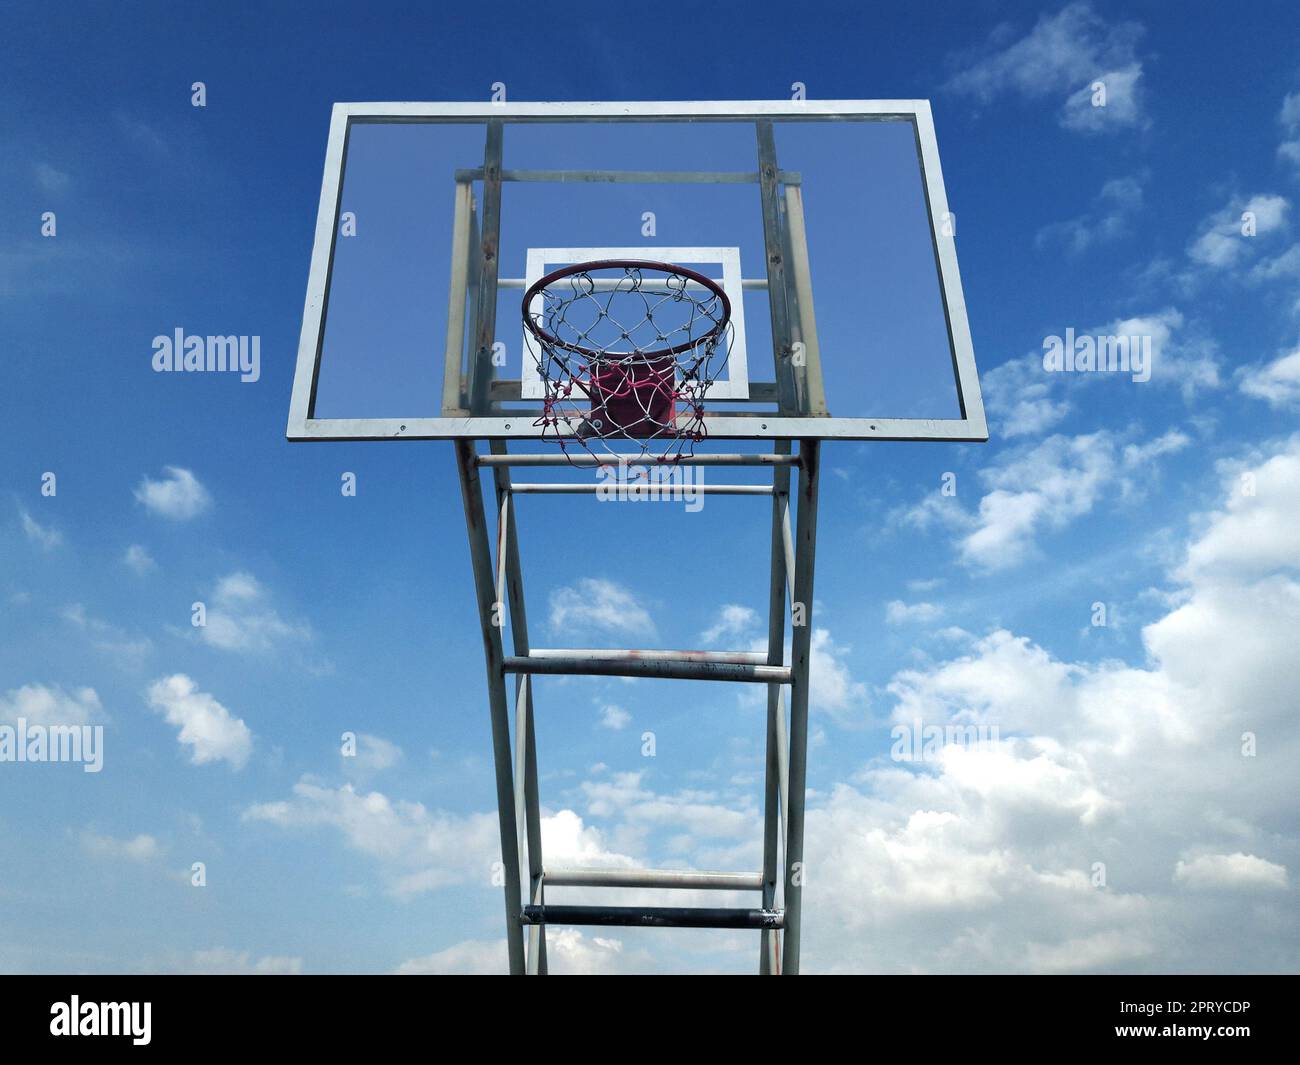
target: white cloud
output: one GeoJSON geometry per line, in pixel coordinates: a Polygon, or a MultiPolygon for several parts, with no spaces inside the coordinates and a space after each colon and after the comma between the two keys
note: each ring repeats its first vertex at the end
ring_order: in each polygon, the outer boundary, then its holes
{"type": "Polygon", "coordinates": [[[498,859],[498,834],[496,813],[458,815],[429,810],[420,803],[394,800],[377,791],[363,792],[348,784],[332,789],[306,776],[294,786],[292,799],[252,805],[243,814],[244,821],[269,823],[286,830],[326,827],[336,830],[351,848],[379,863],[391,894],[403,899],[444,885],[473,882],[490,883],[492,863],[498,859]]]}
{"type": "Polygon", "coordinates": [[[1285,228],[1291,204],[1284,197],[1272,194],[1256,194],[1247,200],[1235,199],[1223,209],[1207,217],[1201,224],[1199,233],[1188,248],[1188,256],[1199,265],[1217,270],[1233,267],[1256,250],[1258,240],[1285,228]],[[1255,235],[1249,237],[1243,233],[1243,215],[1248,212],[1255,216],[1255,235]]]}
{"type": "Polygon", "coordinates": [[[981,387],[990,418],[995,423],[998,434],[1004,437],[1039,436],[1065,418],[1071,410],[1071,402],[1051,394],[1061,387],[1060,375],[1044,372],[1041,353],[1031,353],[1022,357],[1012,359],[982,374],[981,387]]]}
{"type": "Polygon", "coordinates": [[[811,643],[809,696],[810,710],[816,713],[824,713],[843,726],[850,727],[865,725],[869,719],[870,699],[866,685],[853,677],[847,661],[851,648],[837,644],[826,629],[814,628],[811,643]]]}
{"type": "Polygon", "coordinates": [[[94,689],[85,686],[70,693],[57,686],[30,684],[7,692],[0,699],[0,722],[15,724],[19,718],[25,718],[29,724],[82,726],[102,721],[103,713],[101,702],[94,689]]]}
{"type": "Polygon", "coordinates": [[[892,625],[900,625],[918,623],[929,623],[937,620],[943,616],[943,608],[934,604],[926,602],[919,602],[912,604],[908,604],[900,600],[893,600],[886,605],[886,622],[892,625]]]}
{"type": "MultiPolygon", "coordinates": [[[[1059,531],[1094,509],[1107,493],[1117,488],[1122,498],[1140,496],[1157,471],[1159,459],[1189,447],[1191,438],[1176,429],[1148,441],[1123,443],[1113,432],[1104,430],[1074,437],[1059,434],[1002,451],[994,462],[978,471],[986,490],[973,512],[962,507],[955,497],[942,497],[935,491],[918,503],[894,512],[890,520],[925,530],[937,521],[956,534],[961,564],[978,570],[995,571],[1017,566],[1036,554],[1038,539],[1046,533],[1059,531]]],[[[904,603],[891,607],[886,620],[903,619],[904,603]]]]}
{"type": "Polygon", "coordinates": [[[64,608],[61,614],[64,620],[86,633],[95,649],[111,657],[120,665],[129,668],[137,668],[153,649],[152,641],[146,637],[133,637],[119,627],[89,615],[82,604],[74,603],[64,608]]]}
{"type": "Polygon", "coordinates": [[[985,469],[980,475],[991,490],[980,500],[975,528],[959,541],[960,560],[967,565],[986,570],[1004,569],[1018,564],[1032,553],[1037,534],[1046,530],[1058,530],[1092,509],[1104,486],[1115,476],[1114,444],[1107,433],[1101,432],[1077,437],[1053,436],[1026,450],[1015,452],[998,464],[985,469]]]}
{"type": "Polygon", "coordinates": [[[1143,69],[1141,63],[1134,62],[1121,67],[1100,73],[1089,83],[1081,86],[1070,95],[1063,108],[1060,118],[1061,126],[1078,132],[1099,133],[1121,128],[1146,126],[1146,122],[1141,109],[1141,80],[1143,69]]]}
{"type": "Polygon", "coordinates": [[[1300,511],[1300,442],[1292,442],[1288,448],[1240,472],[1250,474],[1254,482],[1254,495],[1243,493],[1234,471],[1223,507],[1210,517],[1199,537],[1189,546],[1181,576],[1200,585],[1231,588],[1237,582],[1275,571],[1293,570],[1300,565],[1300,523],[1295,520],[1300,511]]]}
{"type": "Polygon", "coordinates": [[[142,576],[156,569],[157,564],[146,548],[138,544],[131,544],[123,555],[123,562],[138,575],[142,576]]]}
{"type": "Polygon", "coordinates": [[[267,592],[254,576],[245,572],[235,572],[219,579],[214,587],[206,614],[206,624],[197,630],[200,639],[209,645],[223,650],[240,652],[269,653],[291,642],[311,641],[312,633],[306,622],[287,622],[268,602],[267,592]]]}
{"type": "Polygon", "coordinates": [[[624,709],[616,705],[611,704],[603,706],[600,723],[602,727],[613,730],[623,730],[632,720],[632,715],[624,709]]]}
{"type": "Polygon", "coordinates": [[[62,533],[55,529],[42,525],[34,519],[24,506],[20,504],[18,508],[21,523],[28,540],[44,551],[52,551],[63,543],[62,533]]]}
{"type": "Polygon", "coordinates": [[[1300,348],[1263,366],[1246,370],[1241,375],[1239,387],[1242,392],[1255,398],[1264,400],[1271,406],[1279,408],[1290,407],[1300,404],[1300,348]]]}
{"type": "Polygon", "coordinates": [[[1048,945],[1036,942],[1028,944],[1026,959],[1028,969],[1035,973],[1071,973],[1124,968],[1148,958],[1155,952],[1149,937],[1133,929],[1121,931],[1102,932],[1048,945]]]}
{"type": "Polygon", "coordinates": [[[1109,243],[1130,233],[1133,215],[1142,207],[1145,174],[1112,179],[1106,182],[1095,199],[1092,210],[1068,221],[1050,224],[1040,229],[1036,236],[1036,245],[1060,245],[1072,254],[1080,254],[1094,246],[1109,243]]]}
{"type": "MultiPolygon", "coordinates": [[[[1128,387],[1132,377],[1123,374],[1046,372],[1043,365],[1043,348],[986,370],[981,376],[982,393],[998,437],[1039,436],[1056,426],[1073,411],[1074,402],[1061,393],[1088,386],[1105,387],[1123,383],[1128,387]]],[[[1139,387],[1176,387],[1189,402],[1201,391],[1220,387],[1218,346],[1175,308],[1169,307],[1162,310],[1114,321],[1076,332],[1077,337],[1149,337],[1151,352],[1150,380],[1139,387]]],[[[1056,335],[1064,337],[1064,327],[1056,335]]]]}
{"type": "Polygon", "coordinates": [[[141,834],[129,839],[121,839],[85,831],[81,838],[83,848],[89,853],[96,856],[140,862],[152,860],[160,854],[161,850],[156,838],[147,834],[141,834]]]}
{"type": "Polygon", "coordinates": [[[1230,489],[1221,508],[1201,523],[1172,579],[1183,585],[1168,612],[1142,629],[1146,666],[1061,661],[1025,637],[1001,630],[969,642],[965,652],[934,667],[901,671],[889,685],[895,722],[995,724],[1001,741],[977,749],[951,746],[929,765],[870,764],[858,778],[863,790],[843,785],[808,812],[808,862],[823,875],[810,878],[804,912],[819,916],[805,928],[805,963],[815,968],[902,971],[1189,971],[1292,970],[1298,918],[1287,902],[1287,868],[1300,850],[1293,835],[1278,831],[1294,817],[1293,765],[1300,756],[1300,696],[1282,663],[1300,659],[1300,443],[1299,439],[1253,466],[1259,490],[1252,498],[1230,489]],[[1244,731],[1269,737],[1267,757],[1242,757],[1244,731]],[[1252,909],[1240,907],[1241,891],[1253,892],[1252,909]],[[1096,862],[1104,866],[1107,882],[1098,884],[1096,862]]]}
{"type": "MultiPolygon", "coordinates": [[[[1192,398],[1199,390],[1217,388],[1220,384],[1216,346],[1211,341],[1197,334],[1195,330],[1186,327],[1184,316],[1176,309],[1168,308],[1162,311],[1115,321],[1094,332],[1100,335],[1134,337],[1150,336],[1152,351],[1150,384],[1178,387],[1186,400],[1192,398]]],[[[1108,375],[1096,374],[1092,377],[1103,377],[1108,375]]]]}
{"type": "MultiPolygon", "coordinates": [[[[607,975],[647,971],[647,957],[644,952],[625,952],[622,941],[608,936],[586,936],[579,929],[549,926],[546,931],[548,972],[559,975],[568,974],[607,975]]],[[[404,962],[395,970],[397,975],[500,975],[508,970],[506,943],[502,940],[465,940],[443,950],[404,962]]]]}
{"type": "Polygon", "coordinates": [[[1278,148],[1279,156],[1300,168],[1300,92],[1286,95],[1279,116],[1279,122],[1282,127],[1285,138],[1278,148]]]}
{"type": "MultiPolygon", "coordinates": [[[[395,971],[395,975],[468,975],[483,976],[500,975],[508,972],[508,954],[505,938],[497,940],[474,940],[461,942],[445,949],[421,957],[410,959],[400,964],[395,971]]],[[[548,947],[550,934],[548,929],[548,947]]]]}
{"type": "Polygon", "coordinates": [[[760,619],[756,611],[749,607],[736,604],[729,604],[722,606],[717,621],[701,634],[701,641],[705,644],[713,644],[723,639],[738,639],[746,636],[759,627],[760,619]]]}
{"type": "Polygon", "coordinates": [[[364,775],[384,771],[398,764],[404,756],[400,746],[383,738],[363,733],[356,733],[356,754],[349,756],[342,756],[344,769],[352,770],[364,775]]]}
{"type": "Polygon", "coordinates": [[[550,594],[550,625],[555,629],[595,630],[604,632],[630,634],[645,638],[654,637],[655,626],[647,610],[637,600],[630,590],[607,579],[581,578],[574,585],[555,588],[550,594]]]}
{"type": "Polygon", "coordinates": [[[1174,880],[1194,888],[1207,889],[1225,888],[1230,889],[1254,889],[1283,890],[1288,887],[1287,868],[1253,855],[1238,852],[1231,854],[1205,854],[1188,861],[1179,860],[1175,867],[1174,880]]]}
{"type": "Polygon", "coordinates": [[[165,477],[157,481],[144,477],[135,491],[135,498],[154,514],[176,521],[190,520],[211,507],[211,495],[190,470],[173,466],[165,466],[165,477]]]}
{"type": "Polygon", "coordinates": [[[1051,96],[1063,99],[1059,119],[1064,128],[1086,132],[1145,125],[1141,104],[1142,65],[1135,48],[1144,30],[1134,22],[1107,23],[1085,3],[1071,3],[1056,14],[1041,16],[1029,34],[1007,43],[1007,27],[1002,27],[992,35],[987,46],[967,58],[967,67],[951,79],[947,87],[987,103],[1009,93],[1032,101],[1051,96]],[[1106,107],[1092,107],[1092,84],[1097,81],[1105,82],[1106,107]]]}
{"type": "Polygon", "coordinates": [[[300,975],[303,971],[303,959],[298,957],[278,956],[254,957],[250,951],[235,951],[225,948],[195,951],[187,968],[190,973],[200,975],[300,975]]]}
{"type": "Polygon", "coordinates": [[[210,694],[198,691],[193,681],[183,673],[158,680],[149,687],[148,696],[149,705],[162,714],[170,725],[179,729],[178,742],[190,748],[191,763],[198,765],[225,760],[235,769],[242,768],[251,753],[253,742],[252,733],[241,719],[236,717],[210,694]]]}

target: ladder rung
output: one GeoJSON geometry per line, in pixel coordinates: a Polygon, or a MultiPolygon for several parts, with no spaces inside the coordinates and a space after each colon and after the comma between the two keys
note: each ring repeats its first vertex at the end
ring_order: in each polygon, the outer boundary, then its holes
{"type": "Polygon", "coordinates": [[[735,908],[629,907],[543,905],[524,907],[521,914],[522,923],[531,925],[554,924],[638,927],[673,927],[751,929],[779,929],[784,927],[784,911],[763,909],[735,908]]]}
{"type": "Polygon", "coordinates": [[[542,454],[527,454],[481,454],[477,456],[477,464],[482,467],[529,467],[546,466],[591,468],[603,465],[617,466],[621,463],[632,466],[653,465],[727,466],[799,466],[800,456],[780,453],[736,454],[699,454],[681,457],[666,464],[650,454],[637,456],[542,454]]]}
{"type": "Polygon", "coordinates": [[[573,868],[546,870],[543,875],[543,883],[549,887],[594,887],[759,890],[763,888],[763,874],[640,869],[592,869],[573,868]]]}
{"type": "Polygon", "coordinates": [[[670,650],[657,649],[636,651],[623,649],[555,648],[531,648],[528,657],[555,659],[585,657],[600,660],[611,660],[618,661],[630,658],[650,658],[668,661],[684,661],[689,662],[704,661],[718,663],[762,665],[767,662],[766,652],[670,650]]]}
{"type": "Polygon", "coordinates": [[[509,487],[513,494],[594,494],[602,491],[617,493],[624,490],[630,493],[643,491],[649,496],[656,495],[667,497],[675,493],[684,497],[688,495],[730,495],[771,496],[775,490],[772,485],[697,484],[689,486],[643,483],[617,484],[608,482],[596,483],[546,483],[512,482],[509,487]]]}
{"type": "Polygon", "coordinates": [[[737,661],[726,652],[670,652],[666,655],[651,651],[612,652],[539,655],[533,651],[527,656],[507,656],[502,665],[506,673],[565,675],[623,676],[789,684],[792,670],[785,666],[774,666],[751,661],[737,661]]]}

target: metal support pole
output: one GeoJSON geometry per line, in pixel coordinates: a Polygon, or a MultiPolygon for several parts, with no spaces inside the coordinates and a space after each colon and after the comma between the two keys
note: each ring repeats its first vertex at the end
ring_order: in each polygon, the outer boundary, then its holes
{"type": "MultiPolygon", "coordinates": [[[[516,688],[517,744],[522,747],[523,771],[522,803],[526,828],[526,848],[530,903],[544,903],[543,867],[532,680],[531,675],[522,675],[516,688]]],[[[493,471],[499,507],[505,518],[505,530],[500,534],[505,546],[504,561],[498,560],[499,569],[504,578],[504,596],[508,604],[513,649],[517,655],[529,655],[530,648],[515,509],[510,502],[508,467],[497,466],[493,471]]],[[[544,925],[528,929],[529,972],[543,975],[547,973],[544,925]]],[[[506,455],[506,442],[497,440],[490,443],[493,454],[506,455]]],[[[500,584],[497,595],[503,594],[500,584]]]]}
{"type": "MultiPolygon", "coordinates": [[[[785,806],[780,797],[779,780],[777,714],[784,714],[780,685],[772,684],[768,688],[765,785],[764,794],[763,879],[762,907],[766,909],[775,909],[779,858],[779,819],[786,816],[785,806]]],[[[784,625],[787,595],[786,559],[782,541],[783,524],[789,492],[790,466],[777,466],[774,471],[771,530],[769,604],[768,665],[783,664],[784,646],[784,625]]],[[[780,931],[765,929],[761,933],[760,956],[760,974],[767,975],[779,972],[780,931]]],[[[779,441],[776,452],[783,454],[790,453],[790,441],[779,441]]]]}
{"type": "Polygon", "coordinates": [[[473,441],[459,438],[454,444],[461,483],[477,603],[479,609],[487,675],[502,858],[505,874],[504,886],[509,966],[512,975],[526,972],[521,919],[521,893],[517,827],[515,812],[508,702],[503,667],[504,656],[500,629],[494,622],[496,599],[491,551],[486,525],[487,520],[473,441]]]}
{"type": "Polygon", "coordinates": [[[804,826],[807,758],[809,691],[820,448],[819,440],[800,440],[801,471],[798,480],[798,498],[796,519],[794,593],[792,610],[802,610],[802,619],[795,618],[792,629],[790,734],[789,739],[789,803],[785,868],[785,929],[782,972],[796,976],[799,970],[802,888],[804,877],[804,826]]]}
{"type": "Polygon", "coordinates": [[[503,149],[503,124],[496,120],[487,123],[483,185],[482,231],[479,240],[479,270],[474,329],[474,344],[471,355],[469,401],[471,412],[477,415],[484,415],[488,408],[491,379],[493,375],[492,350],[495,339],[499,262],[501,210],[501,164],[503,149]]]}

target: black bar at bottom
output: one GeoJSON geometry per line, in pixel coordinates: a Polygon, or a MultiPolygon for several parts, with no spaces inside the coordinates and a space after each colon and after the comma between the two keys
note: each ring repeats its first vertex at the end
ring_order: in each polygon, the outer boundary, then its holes
{"type": "Polygon", "coordinates": [[[779,929],[784,927],[784,912],[779,910],[739,908],[659,907],[630,907],[563,905],[530,905],[523,908],[521,919],[524,924],[536,925],[549,924],[622,926],[631,927],[675,927],[753,929],[779,929]]]}

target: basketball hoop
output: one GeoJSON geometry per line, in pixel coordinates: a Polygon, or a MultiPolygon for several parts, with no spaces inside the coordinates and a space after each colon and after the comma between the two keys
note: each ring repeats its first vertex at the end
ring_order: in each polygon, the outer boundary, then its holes
{"type": "Polygon", "coordinates": [[[730,301],[719,283],[694,270],[661,262],[621,259],[578,263],[547,274],[527,289],[522,306],[523,320],[544,390],[543,413],[535,424],[565,450],[575,440],[590,454],[599,446],[611,455],[622,454],[608,445],[615,441],[628,441],[662,461],[674,461],[693,453],[694,443],[705,438],[704,401],[711,385],[726,365],[732,336],[730,301]]]}

